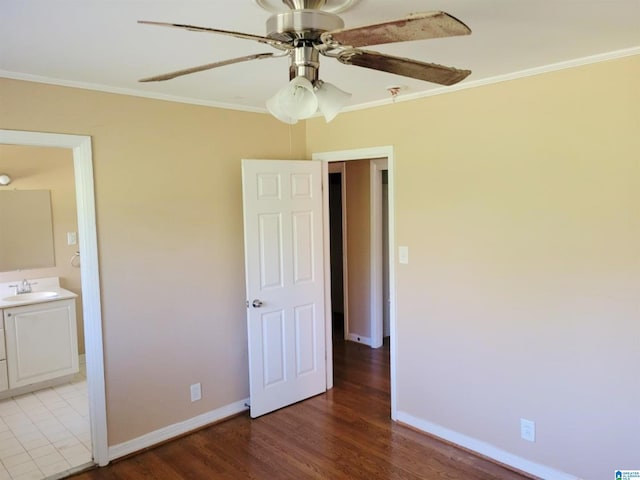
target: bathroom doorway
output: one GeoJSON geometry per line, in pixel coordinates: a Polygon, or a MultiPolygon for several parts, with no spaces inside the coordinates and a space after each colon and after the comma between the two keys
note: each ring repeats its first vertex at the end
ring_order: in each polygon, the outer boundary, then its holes
{"type": "MultiPolygon", "coordinates": [[[[80,260],[77,250],[77,212],[75,194],[73,151],[67,148],[1,144],[0,149],[0,171],[10,173],[11,184],[0,190],[0,207],[6,215],[11,208],[12,214],[4,216],[3,227],[23,231],[24,224],[16,216],[23,204],[5,204],[18,194],[23,201],[36,194],[49,200],[42,204],[41,210],[49,210],[49,216],[33,216],[28,224],[29,230],[22,234],[28,236],[33,227],[49,234],[42,237],[42,242],[13,241],[9,262],[0,265],[0,280],[16,284],[25,279],[35,291],[40,290],[45,278],[58,278],[61,287],[76,294],[72,335],[76,340],[79,370],[76,374],[67,374],[60,378],[32,383],[35,373],[53,362],[63,367],[65,360],[54,350],[44,349],[43,340],[36,340],[41,330],[37,316],[30,322],[24,319],[4,326],[4,335],[8,344],[6,360],[1,363],[5,373],[9,367],[8,390],[0,390],[0,473],[9,478],[44,478],[74,470],[92,463],[92,451],[83,326],[80,260]],[[24,351],[38,361],[38,366],[25,361],[25,367],[17,367],[23,363],[17,339],[9,332],[30,344],[24,351]],[[35,327],[33,332],[25,331],[26,321],[35,327]],[[24,379],[14,377],[25,374],[24,379]],[[42,255],[46,251],[51,255],[42,255]]],[[[27,201],[26,208],[35,209],[34,205],[27,201]]],[[[6,322],[19,317],[4,317],[6,322]]],[[[72,362],[67,371],[75,369],[72,362]]]]}
{"type": "MultiPolygon", "coordinates": [[[[55,392],[60,398],[79,396],[70,390],[78,388],[86,390],[86,408],[81,400],[74,400],[73,404],[80,410],[84,412],[88,411],[89,433],[88,438],[77,430],[78,436],[84,439],[85,443],[80,442],[85,449],[90,444],[89,464],[107,465],[108,461],[102,332],[97,250],[97,238],[95,222],[95,207],[93,183],[93,169],[90,137],[74,135],[28,132],[9,130],[0,130],[0,144],[51,147],[66,149],[71,152],[73,160],[73,172],[77,212],[78,256],[81,260],[79,264],[82,303],[77,304],[83,315],[84,342],[86,362],[82,368],[80,378],[75,378],[55,392]],[[80,382],[85,382],[85,386],[77,386],[80,382]],[[84,376],[86,380],[79,380],[84,376]]],[[[67,450],[69,458],[86,459],[86,453],[78,447],[75,451],[67,450]]],[[[21,403],[32,403],[33,400],[23,397],[21,403]]],[[[14,473],[20,474],[20,468],[13,466],[14,473]]],[[[68,408],[74,410],[74,406],[69,403],[68,408]]],[[[77,423],[73,428],[80,427],[77,423]]]]}

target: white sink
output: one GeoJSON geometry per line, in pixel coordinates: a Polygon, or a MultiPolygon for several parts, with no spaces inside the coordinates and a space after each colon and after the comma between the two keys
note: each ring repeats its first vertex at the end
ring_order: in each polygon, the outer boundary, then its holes
{"type": "Polygon", "coordinates": [[[39,292],[34,292],[14,295],[2,298],[2,301],[11,302],[21,302],[32,301],[43,300],[59,296],[58,292],[48,291],[37,291],[39,292]]]}

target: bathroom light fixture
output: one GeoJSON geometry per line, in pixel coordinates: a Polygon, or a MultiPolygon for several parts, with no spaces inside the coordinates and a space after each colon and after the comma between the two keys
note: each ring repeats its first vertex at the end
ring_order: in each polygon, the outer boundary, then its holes
{"type": "Polygon", "coordinates": [[[0,185],[5,186],[10,184],[11,183],[11,179],[9,175],[5,174],[0,174],[0,185]]]}
{"type": "Polygon", "coordinates": [[[295,77],[283,88],[267,101],[266,106],[270,113],[279,120],[289,124],[295,124],[301,119],[309,118],[319,110],[328,122],[332,121],[349,100],[352,95],[331,84],[320,80],[313,82],[303,75],[295,77]]]}

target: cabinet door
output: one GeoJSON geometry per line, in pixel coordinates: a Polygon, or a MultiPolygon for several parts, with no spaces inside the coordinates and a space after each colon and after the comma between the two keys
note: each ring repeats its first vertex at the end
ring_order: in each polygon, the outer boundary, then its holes
{"type": "Polygon", "coordinates": [[[2,326],[0,326],[0,360],[2,360],[6,359],[5,342],[5,335],[4,330],[2,326]]]}
{"type": "Polygon", "coordinates": [[[78,372],[77,333],[75,307],[75,301],[71,299],[12,308],[4,311],[9,388],[15,388],[78,372]]]}
{"type": "Polygon", "coordinates": [[[8,382],[7,369],[6,360],[0,360],[0,391],[4,391],[8,389],[8,382]]]}

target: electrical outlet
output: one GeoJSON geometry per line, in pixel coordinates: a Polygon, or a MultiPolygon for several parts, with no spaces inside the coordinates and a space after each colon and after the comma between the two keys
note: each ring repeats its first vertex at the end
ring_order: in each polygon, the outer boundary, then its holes
{"type": "Polygon", "coordinates": [[[191,384],[190,389],[191,401],[194,402],[200,400],[201,400],[202,396],[201,391],[201,383],[191,384]]]}
{"type": "Polygon", "coordinates": [[[521,438],[527,441],[535,442],[535,423],[534,421],[521,418],[520,421],[520,426],[521,438]]]}

